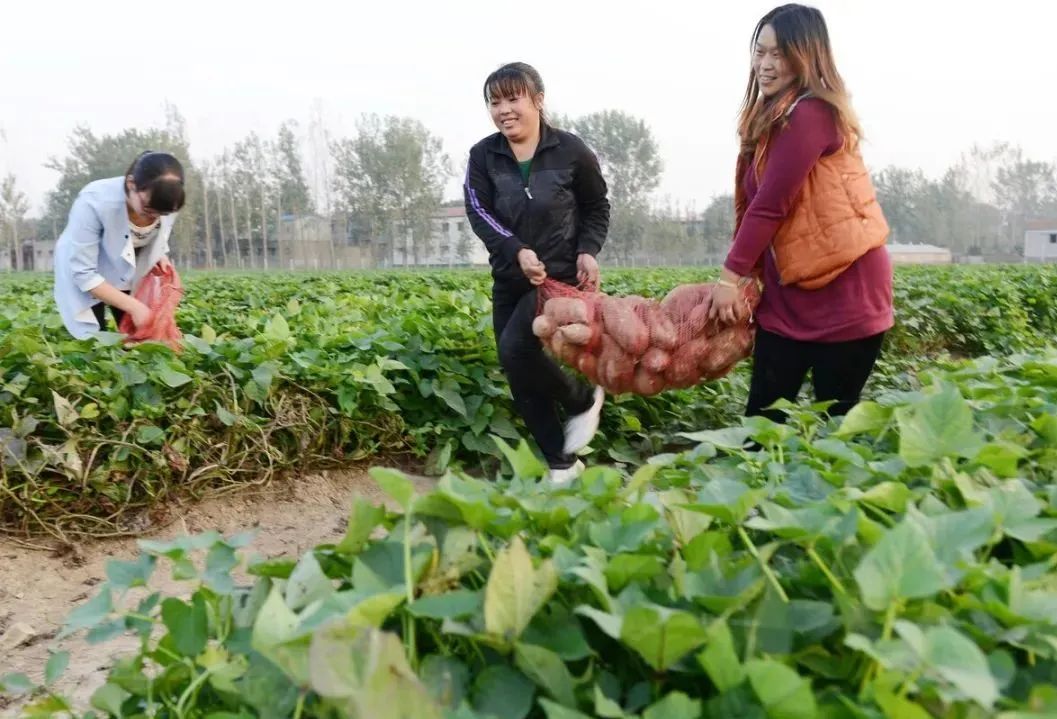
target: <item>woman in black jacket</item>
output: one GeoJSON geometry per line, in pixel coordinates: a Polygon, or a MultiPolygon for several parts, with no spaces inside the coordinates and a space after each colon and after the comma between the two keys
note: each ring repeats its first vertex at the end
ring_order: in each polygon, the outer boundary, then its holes
{"type": "Polygon", "coordinates": [[[484,82],[484,97],[498,131],[471,147],[464,189],[464,199],[470,223],[489,251],[493,280],[493,326],[502,367],[510,383],[514,404],[550,467],[549,480],[557,485],[571,482],[585,467],[574,455],[591,441],[597,429],[605,392],[573,378],[545,353],[531,327],[537,308],[537,287],[548,277],[572,285],[587,282],[597,284],[599,269],[595,258],[605,242],[610,213],[607,190],[596,156],[578,136],[550,127],[543,113],[544,86],[537,71],[525,63],[511,63],[498,68],[484,82]],[[569,417],[563,427],[559,414],[559,406],[569,417]]]}

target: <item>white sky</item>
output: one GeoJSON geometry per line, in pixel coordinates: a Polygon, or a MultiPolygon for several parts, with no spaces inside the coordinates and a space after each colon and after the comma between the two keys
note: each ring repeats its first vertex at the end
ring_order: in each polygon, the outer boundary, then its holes
{"type": "MultiPolygon", "coordinates": [[[[164,101],[174,103],[187,119],[193,157],[207,159],[253,130],[271,137],[283,119],[294,118],[306,129],[312,102],[321,101],[332,134],[351,134],[361,112],[416,116],[442,139],[458,173],[470,144],[493,131],[479,93],[484,77],[500,63],[517,59],[535,64],[546,82],[549,109],[574,115],[614,107],[645,118],[658,138],[666,168],[660,192],[702,210],[712,195],[729,191],[732,182],[735,120],[748,69],[748,42],[755,23],[775,2],[524,0],[512,3],[471,0],[246,2],[242,0],[156,0],[145,2],[24,0],[5,4],[0,53],[0,173],[14,172],[37,209],[58,176],[42,166],[48,156],[64,154],[68,135],[78,123],[103,133],[162,124],[164,101]]],[[[1057,2],[1012,0],[978,6],[952,0],[822,0],[838,63],[868,134],[867,163],[876,168],[889,164],[916,166],[937,176],[975,142],[1012,141],[1037,160],[1057,161],[1057,102],[1053,82],[1057,2]]],[[[447,190],[450,198],[460,197],[457,177],[447,190]]]]}

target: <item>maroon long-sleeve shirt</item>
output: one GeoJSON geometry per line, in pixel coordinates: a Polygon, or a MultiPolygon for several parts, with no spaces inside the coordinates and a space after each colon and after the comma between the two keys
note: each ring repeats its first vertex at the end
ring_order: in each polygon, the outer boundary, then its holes
{"type": "Polygon", "coordinates": [[[807,98],[798,103],[785,126],[771,140],[767,159],[759,185],[750,165],[740,179],[746,194],[747,208],[724,265],[729,270],[741,276],[750,274],[762,256],[764,292],[756,315],[759,326],[768,331],[795,340],[826,342],[850,341],[872,336],[893,326],[892,285],[892,268],[886,248],[882,246],[866,253],[826,286],[816,290],[781,285],[773,256],[768,249],[783,221],[792,209],[798,193],[816,161],[840,149],[841,138],[831,107],[821,99],[807,98]]]}

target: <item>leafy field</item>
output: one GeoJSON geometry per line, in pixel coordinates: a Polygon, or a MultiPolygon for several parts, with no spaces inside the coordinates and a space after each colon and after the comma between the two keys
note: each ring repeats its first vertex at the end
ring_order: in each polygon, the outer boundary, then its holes
{"type": "MultiPolygon", "coordinates": [[[[352,507],[345,537],[296,557],[250,561],[251,585],[231,578],[253,537],[204,534],[165,543],[143,541],[138,561],[112,561],[96,595],[69,617],[66,629],[98,642],[128,631],[141,637],[140,650],[118,661],[91,702],[106,717],[285,717],[633,719],[924,719],[929,717],[1039,719],[1057,714],[1057,352],[996,359],[984,358],[948,372],[925,373],[921,391],[888,392],[858,406],[841,424],[823,423],[809,410],[795,411],[788,426],[759,419],[690,435],[693,449],[654,457],[628,477],[612,467],[594,466],[569,489],[555,490],[536,483],[544,468],[526,447],[503,446],[508,469],[495,483],[449,472],[429,494],[416,495],[404,474],[385,468],[371,473],[402,509],[389,512],[362,499],[352,507]],[[140,588],[163,570],[186,582],[187,592],[165,597],[140,588]]],[[[44,688],[26,715],[43,717],[68,705],[44,688]]],[[[1,680],[14,692],[34,689],[24,675],[1,680]]],[[[53,655],[45,681],[59,677],[68,657],[53,655]]]]}
{"type": "MultiPolygon", "coordinates": [[[[2,444],[0,522],[5,533],[49,532],[63,539],[83,534],[106,535],[146,525],[165,514],[166,498],[210,486],[260,481],[275,472],[381,456],[406,458],[439,475],[453,463],[473,471],[494,472],[500,461],[493,434],[515,443],[519,435],[491,337],[487,276],[481,272],[379,272],[348,274],[190,275],[178,320],[187,337],[187,349],[178,356],[160,346],[120,347],[116,336],[97,342],[71,341],[61,327],[50,298],[50,277],[0,277],[0,440],[2,444]]],[[[1042,346],[1057,330],[1057,273],[1047,267],[906,269],[898,273],[899,326],[889,339],[887,356],[870,390],[913,388],[922,358],[999,353],[1042,346]]],[[[689,391],[666,393],[651,399],[622,397],[608,403],[597,448],[599,461],[631,465],[652,454],[691,445],[678,433],[723,426],[737,419],[745,398],[747,364],[728,379],[689,391]]],[[[712,279],[710,270],[679,269],[609,272],[603,277],[606,291],[660,296],[676,284],[712,279]]]]}

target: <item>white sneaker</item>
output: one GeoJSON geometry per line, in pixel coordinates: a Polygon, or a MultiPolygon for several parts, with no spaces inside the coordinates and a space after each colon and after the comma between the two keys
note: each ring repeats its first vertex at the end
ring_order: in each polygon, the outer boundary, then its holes
{"type": "Polygon", "coordinates": [[[584,471],[585,467],[583,461],[577,460],[572,466],[562,469],[550,469],[546,478],[551,485],[560,487],[569,485],[575,479],[584,471]]]}
{"type": "Polygon", "coordinates": [[[593,404],[587,410],[568,419],[564,427],[565,442],[563,452],[568,455],[576,454],[590,443],[598,429],[601,409],[604,401],[605,393],[602,387],[595,386],[593,404]]]}

